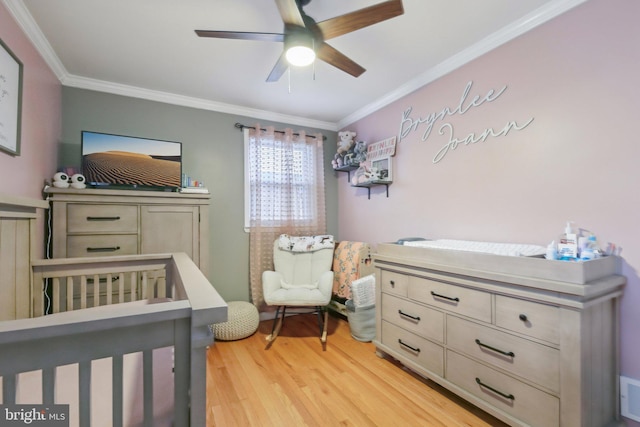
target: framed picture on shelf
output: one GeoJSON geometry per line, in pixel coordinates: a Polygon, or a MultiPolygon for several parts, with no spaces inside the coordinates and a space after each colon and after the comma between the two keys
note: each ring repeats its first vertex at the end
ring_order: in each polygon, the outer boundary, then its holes
{"type": "Polygon", "coordinates": [[[23,65],[5,44],[0,39],[0,150],[15,156],[20,155],[21,108],[22,104],[22,91],[23,65]]]}
{"type": "Polygon", "coordinates": [[[383,182],[392,182],[392,157],[385,157],[384,158],[380,158],[371,161],[371,169],[372,181],[383,182]]]}

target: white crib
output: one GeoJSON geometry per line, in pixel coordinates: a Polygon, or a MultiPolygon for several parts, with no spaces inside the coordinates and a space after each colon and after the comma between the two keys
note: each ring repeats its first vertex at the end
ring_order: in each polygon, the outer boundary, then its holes
{"type": "Polygon", "coordinates": [[[34,231],[43,224],[42,213],[47,206],[45,202],[0,195],[0,368],[2,404],[69,404],[70,426],[124,426],[145,425],[206,426],[206,348],[214,342],[209,325],[227,320],[227,304],[185,253],[131,256],[43,260],[33,260],[37,241],[34,231]]]}

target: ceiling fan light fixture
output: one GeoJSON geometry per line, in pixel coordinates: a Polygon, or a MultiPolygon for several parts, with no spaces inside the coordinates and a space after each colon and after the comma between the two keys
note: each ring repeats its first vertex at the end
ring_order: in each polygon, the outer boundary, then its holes
{"type": "Polygon", "coordinates": [[[301,31],[297,32],[293,32],[286,37],[285,42],[285,47],[286,51],[285,56],[290,65],[301,67],[307,66],[313,63],[316,57],[314,46],[314,40],[312,35],[305,31],[301,31]]]}
{"type": "Polygon", "coordinates": [[[314,50],[306,46],[292,46],[287,50],[286,55],[287,60],[291,65],[301,67],[307,66],[314,62],[316,56],[314,50]]]}

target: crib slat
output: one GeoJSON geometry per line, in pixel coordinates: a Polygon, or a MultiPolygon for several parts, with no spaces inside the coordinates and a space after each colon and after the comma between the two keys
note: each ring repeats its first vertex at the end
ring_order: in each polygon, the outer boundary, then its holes
{"type": "Polygon", "coordinates": [[[55,368],[42,369],[42,385],[43,405],[53,405],[55,398],[55,368]]]}
{"type": "Polygon", "coordinates": [[[175,425],[189,425],[189,410],[190,400],[189,396],[190,384],[189,382],[191,373],[190,368],[190,355],[191,347],[190,334],[185,332],[190,330],[190,322],[182,319],[175,322],[174,337],[174,405],[175,412],[174,415],[174,421],[175,425]]]}
{"type": "Polygon", "coordinates": [[[91,414],[90,408],[91,398],[91,360],[86,362],[79,362],[79,367],[79,426],[90,426],[91,414]]]}
{"type": "Polygon", "coordinates": [[[73,309],[73,290],[74,278],[72,277],[67,277],[66,282],[67,280],[67,293],[66,291],[67,305],[66,310],[68,311],[72,311],[73,309]]]}
{"type": "Polygon", "coordinates": [[[16,402],[16,375],[3,375],[2,380],[3,405],[14,405],[16,402]]]}
{"type": "Polygon", "coordinates": [[[142,274],[141,285],[141,293],[140,297],[141,299],[148,298],[148,288],[147,290],[148,284],[148,280],[147,272],[143,272],[142,274]]]}
{"type": "Polygon", "coordinates": [[[56,313],[60,311],[60,282],[59,278],[53,278],[52,282],[53,290],[52,288],[53,298],[53,313],[56,313]]]}
{"type": "Polygon", "coordinates": [[[96,307],[100,305],[99,302],[100,293],[99,290],[100,280],[98,275],[94,275],[93,278],[93,307],[96,307]]]}
{"type": "Polygon", "coordinates": [[[136,301],[137,299],[137,293],[136,295],[137,287],[136,275],[137,274],[133,273],[130,275],[131,281],[131,301],[136,301]]]}
{"type": "Polygon", "coordinates": [[[153,427],[153,355],[152,350],[145,350],[143,353],[143,388],[144,410],[144,425],[147,427],[153,427]]]}
{"type": "Polygon", "coordinates": [[[80,276],[81,282],[80,286],[81,300],[80,308],[84,309],[87,308],[87,299],[86,301],[87,293],[87,282],[86,277],[87,276],[84,275],[80,276]]]}
{"type": "Polygon", "coordinates": [[[118,279],[118,283],[119,297],[118,303],[123,303],[124,301],[124,289],[125,285],[124,284],[124,273],[119,273],[118,279]]]}
{"type": "Polygon", "coordinates": [[[166,296],[166,282],[165,278],[162,274],[162,271],[157,272],[159,273],[160,277],[157,278],[157,282],[158,298],[165,298],[166,296]]]}
{"type": "Polygon", "coordinates": [[[109,272],[106,277],[106,304],[111,306],[112,302],[112,276],[109,272]]]}
{"type": "Polygon", "coordinates": [[[123,355],[116,355],[112,357],[112,395],[113,427],[123,427],[123,355]]]}

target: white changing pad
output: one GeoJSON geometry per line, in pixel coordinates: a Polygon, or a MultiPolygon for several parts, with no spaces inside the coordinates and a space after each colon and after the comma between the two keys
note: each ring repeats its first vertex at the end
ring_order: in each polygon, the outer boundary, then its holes
{"type": "Polygon", "coordinates": [[[541,246],[530,244],[504,243],[484,242],[446,239],[440,239],[438,240],[412,241],[405,241],[403,244],[407,246],[442,249],[477,252],[499,255],[514,256],[531,256],[544,255],[547,249],[541,246]]]}

